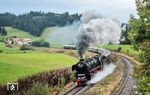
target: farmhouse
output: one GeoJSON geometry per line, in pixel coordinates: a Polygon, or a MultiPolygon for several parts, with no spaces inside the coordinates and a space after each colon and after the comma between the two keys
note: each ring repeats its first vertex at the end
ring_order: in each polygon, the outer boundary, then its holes
{"type": "Polygon", "coordinates": [[[17,44],[17,45],[30,44],[32,41],[32,39],[28,38],[19,38],[15,37],[12,37],[8,38],[5,40],[6,44],[17,44]]]}

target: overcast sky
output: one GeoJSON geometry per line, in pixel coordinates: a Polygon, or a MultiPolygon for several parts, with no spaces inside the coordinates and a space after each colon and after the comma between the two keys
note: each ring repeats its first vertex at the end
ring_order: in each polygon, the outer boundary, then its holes
{"type": "Polygon", "coordinates": [[[58,13],[62,13],[67,11],[72,14],[73,13],[81,13],[88,10],[95,10],[99,12],[103,15],[107,17],[112,17],[117,18],[122,21],[126,21],[127,23],[130,14],[132,14],[136,15],[136,13],[135,0],[0,0],[0,13],[9,12],[17,14],[20,14],[28,12],[32,10],[35,11],[53,12],[58,13]]]}

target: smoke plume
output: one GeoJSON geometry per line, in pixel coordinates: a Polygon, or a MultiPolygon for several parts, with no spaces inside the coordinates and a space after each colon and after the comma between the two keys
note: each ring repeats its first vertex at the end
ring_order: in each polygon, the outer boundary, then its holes
{"type": "Polygon", "coordinates": [[[120,25],[117,20],[112,19],[103,17],[99,14],[98,14],[94,11],[95,12],[91,11],[88,11],[84,13],[83,14],[81,18],[81,21],[82,23],[79,28],[79,33],[77,37],[77,42],[76,44],[78,52],[80,57],[82,58],[83,55],[87,49],[91,44],[106,44],[110,43],[115,44],[119,44],[119,41],[121,33],[120,25]]]}
{"type": "Polygon", "coordinates": [[[62,45],[67,44],[75,44],[77,35],[78,35],[78,30],[81,23],[82,22],[74,22],[73,24],[64,26],[65,27],[54,27],[53,31],[48,33],[45,38],[49,41],[57,43],[62,45]]]}
{"type": "Polygon", "coordinates": [[[100,13],[93,10],[94,11],[85,11],[82,15],[81,20],[83,24],[87,24],[90,20],[98,18],[102,18],[102,15],[100,13]]]}

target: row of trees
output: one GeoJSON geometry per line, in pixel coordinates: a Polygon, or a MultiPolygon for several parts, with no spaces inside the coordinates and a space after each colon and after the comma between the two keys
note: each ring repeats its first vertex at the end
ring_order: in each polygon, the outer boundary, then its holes
{"type": "Polygon", "coordinates": [[[50,47],[50,46],[49,42],[47,42],[43,40],[38,40],[40,41],[35,41],[31,42],[31,45],[27,45],[25,44],[20,47],[20,50],[35,50],[30,46],[39,47],[50,47]]]}
{"type": "Polygon", "coordinates": [[[38,41],[34,41],[30,44],[33,46],[38,47],[50,47],[50,44],[49,43],[42,40],[38,41]]]}
{"type": "Polygon", "coordinates": [[[28,13],[17,16],[13,14],[9,13],[0,14],[0,26],[11,26],[15,28],[21,29],[22,30],[27,31],[31,34],[35,36],[40,36],[42,32],[44,29],[44,28],[48,27],[57,26],[64,26],[68,24],[72,24],[75,21],[79,21],[81,16],[82,15],[76,14],[69,15],[69,14],[70,13],[66,12],[62,14],[59,14],[50,12],[48,13],[40,12],[36,12],[30,11],[32,12],[28,13]]]}
{"type": "Polygon", "coordinates": [[[129,38],[134,46],[138,49],[141,49],[142,51],[142,53],[140,55],[141,60],[143,64],[136,67],[135,72],[135,74],[138,79],[139,86],[139,90],[142,94],[143,95],[149,95],[150,93],[150,85],[149,87],[150,79],[150,3],[146,0],[142,2],[140,1],[142,0],[136,0],[137,9],[139,17],[140,18],[136,18],[132,16],[130,20],[129,19],[129,24],[131,28],[130,29],[129,34],[129,38]]]}

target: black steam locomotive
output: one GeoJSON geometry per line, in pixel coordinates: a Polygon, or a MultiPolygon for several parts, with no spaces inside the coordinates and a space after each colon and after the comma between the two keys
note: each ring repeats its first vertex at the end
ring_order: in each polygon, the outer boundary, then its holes
{"type": "Polygon", "coordinates": [[[84,59],[80,59],[80,61],[76,64],[72,66],[72,71],[73,71],[77,72],[75,74],[76,79],[75,81],[78,86],[81,85],[82,85],[86,84],[89,79],[90,81],[94,73],[96,73],[98,71],[102,70],[104,66],[104,64],[109,63],[110,63],[110,58],[111,57],[107,56],[108,57],[100,55],[96,55],[92,57],[85,60],[84,59]]]}
{"type": "MultiPolygon", "coordinates": [[[[86,59],[80,59],[79,62],[72,66],[72,71],[75,71],[75,75],[76,79],[75,81],[79,87],[79,85],[82,85],[86,84],[89,79],[90,81],[93,75],[94,74],[98,71],[102,70],[104,68],[104,64],[110,63],[111,61],[111,57],[110,59],[111,53],[109,50],[103,48],[91,47],[90,47],[88,48],[89,52],[93,52],[99,54],[97,55],[96,55],[90,58],[86,59]]],[[[76,50],[76,46],[74,45],[64,45],[64,49],[69,49],[76,50]]]]}

